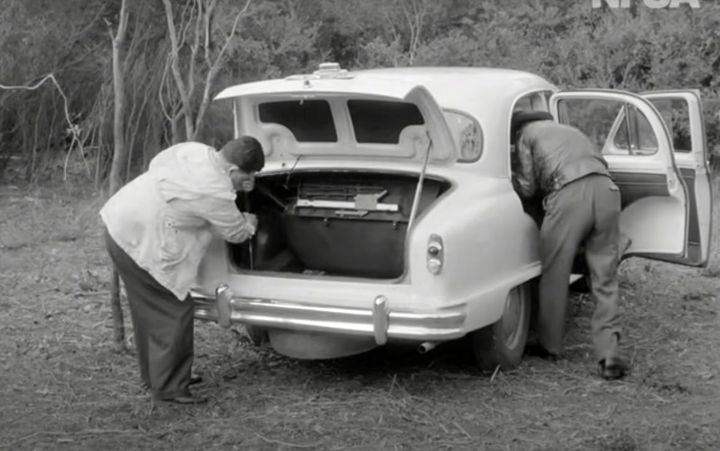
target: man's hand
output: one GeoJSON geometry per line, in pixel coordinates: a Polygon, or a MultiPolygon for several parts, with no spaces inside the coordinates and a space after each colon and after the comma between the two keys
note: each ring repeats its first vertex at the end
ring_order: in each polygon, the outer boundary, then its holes
{"type": "Polygon", "coordinates": [[[246,220],[251,227],[253,231],[253,235],[257,229],[258,221],[257,216],[251,213],[244,213],[245,220],[246,220]]]}
{"type": "Polygon", "coordinates": [[[241,190],[245,192],[249,192],[253,190],[254,188],[254,179],[249,179],[251,180],[244,180],[241,184],[241,190]]]}

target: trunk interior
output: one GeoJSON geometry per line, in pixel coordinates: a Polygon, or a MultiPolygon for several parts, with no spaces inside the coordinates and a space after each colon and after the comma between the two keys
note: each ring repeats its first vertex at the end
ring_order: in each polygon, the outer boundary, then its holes
{"type": "MultiPolygon", "coordinates": [[[[258,215],[258,230],[253,239],[241,244],[229,244],[231,261],[241,270],[276,271],[289,273],[386,279],[401,277],[404,271],[405,237],[418,181],[418,175],[357,172],[292,172],[257,177],[253,192],[239,194],[237,200],[238,208],[258,215]]],[[[451,186],[446,181],[427,177],[424,181],[417,216],[451,186]]]]}

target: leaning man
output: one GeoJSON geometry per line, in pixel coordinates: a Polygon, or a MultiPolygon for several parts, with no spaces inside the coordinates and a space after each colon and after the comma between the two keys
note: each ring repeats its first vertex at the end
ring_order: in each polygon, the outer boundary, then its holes
{"type": "Polygon", "coordinates": [[[194,350],[194,307],[188,293],[196,278],[199,265],[214,234],[234,244],[246,240],[255,234],[257,220],[254,215],[240,212],[235,204],[236,192],[253,190],[255,173],[264,167],[264,155],[260,143],[252,137],[242,137],[228,142],[219,152],[209,146],[195,142],[177,144],[161,152],[151,161],[147,171],[126,185],[107,201],[100,213],[106,228],[106,247],[126,288],[132,319],[142,384],[148,388],[154,399],[185,404],[196,404],[207,400],[193,395],[189,389],[194,350]]]}
{"type": "Polygon", "coordinates": [[[545,112],[519,111],[512,116],[511,137],[516,144],[513,173],[513,184],[520,196],[527,199],[542,195],[545,213],[540,230],[540,249],[542,268],[539,291],[538,334],[539,342],[533,351],[537,354],[557,359],[562,350],[569,280],[574,259],[579,249],[583,244],[590,275],[591,294],[597,304],[591,321],[594,350],[599,363],[601,376],[606,379],[622,378],[629,368],[621,357],[619,347],[620,333],[618,311],[618,287],[617,268],[619,260],[619,216],[621,208],[620,191],[611,179],[606,162],[595,145],[578,129],[554,122],[551,115],[545,112]]]}

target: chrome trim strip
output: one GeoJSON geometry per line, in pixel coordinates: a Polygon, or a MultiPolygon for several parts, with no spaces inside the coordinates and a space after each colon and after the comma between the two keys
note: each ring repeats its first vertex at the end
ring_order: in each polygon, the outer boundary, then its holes
{"type": "MultiPolygon", "coordinates": [[[[359,336],[373,337],[378,345],[386,344],[389,339],[403,339],[425,341],[438,341],[455,339],[465,335],[464,326],[466,316],[465,305],[458,305],[448,310],[429,312],[414,312],[392,311],[386,297],[379,295],[367,309],[344,307],[322,306],[264,299],[256,299],[233,296],[229,298],[229,323],[239,323],[296,330],[334,333],[359,336]]],[[[221,320],[216,301],[210,296],[192,291],[190,296],[195,304],[195,318],[203,320],[214,321],[221,320]]],[[[223,294],[227,294],[229,290],[223,290],[223,294]]]]}

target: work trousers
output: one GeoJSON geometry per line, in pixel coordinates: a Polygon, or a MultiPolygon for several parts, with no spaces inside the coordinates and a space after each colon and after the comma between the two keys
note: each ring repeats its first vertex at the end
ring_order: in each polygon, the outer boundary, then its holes
{"type": "Polygon", "coordinates": [[[171,292],[161,285],[146,271],[140,267],[123,251],[106,231],[105,237],[107,250],[125,286],[133,324],[136,349],[142,382],[156,399],[167,399],[189,394],[188,390],[194,354],[194,309],[191,300],[180,301],[171,292]]]}
{"type": "Polygon", "coordinates": [[[571,269],[578,250],[584,243],[585,252],[590,278],[591,296],[595,304],[595,311],[591,320],[594,349],[598,360],[617,358],[620,333],[618,311],[618,290],[617,268],[619,260],[619,216],[621,208],[620,191],[609,177],[602,175],[589,175],[570,183],[546,196],[544,200],[545,214],[540,232],[541,243],[540,248],[543,272],[540,280],[539,297],[538,332],[540,343],[546,350],[554,354],[561,354],[571,269]]]}

